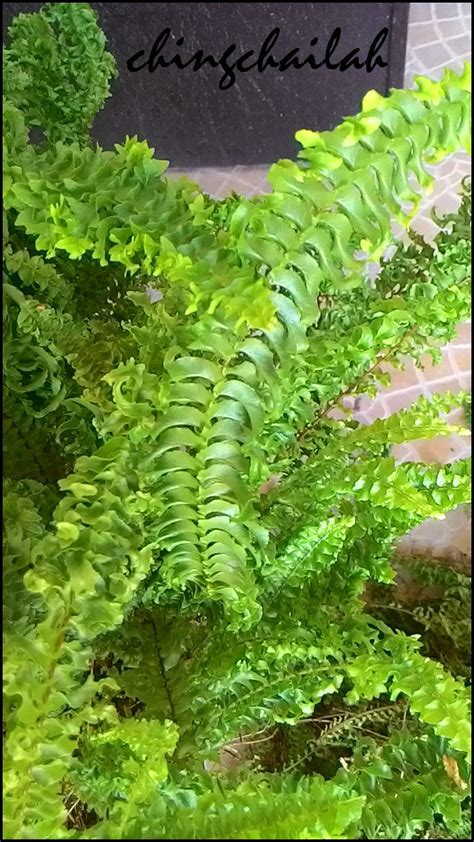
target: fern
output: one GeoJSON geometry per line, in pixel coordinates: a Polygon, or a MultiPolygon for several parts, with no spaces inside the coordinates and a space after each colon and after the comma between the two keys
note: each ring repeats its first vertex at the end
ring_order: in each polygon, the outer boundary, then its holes
{"type": "Polygon", "coordinates": [[[10,44],[5,52],[4,63],[5,77],[4,90],[5,96],[23,112],[30,126],[40,126],[50,144],[60,140],[86,140],[93,118],[109,94],[109,81],[115,74],[115,62],[111,54],[105,51],[105,38],[97,23],[97,16],[87,3],[47,3],[36,14],[20,14],[13,21],[9,29],[10,44]],[[64,60],[64,47],[68,50],[67,61],[64,60]],[[50,94],[54,90],[54,99],[50,94]]]}
{"type": "Polygon", "coordinates": [[[426,166],[469,144],[469,69],[458,76],[448,70],[440,83],[419,78],[416,90],[366,95],[361,112],[329,133],[299,132],[300,159],[274,164],[269,196],[215,202],[186,178],[171,180],[147,143],[131,137],[108,152],[92,146],[86,133],[104,101],[115,66],[88,5],[58,3],[14,20],[5,57],[4,150],[5,568],[4,661],[5,834],[24,838],[163,838],[341,838],[413,837],[443,824],[453,834],[463,828],[470,745],[468,688],[425,651],[417,637],[392,628],[367,610],[362,596],[367,582],[391,583],[393,543],[415,525],[470,500],[469,460],[449,465],[398,464],[390,452],[392,444],[468,431],[445,418],[466,396],[436,396],[364,428],[343,407],[345,397],[373,391],[388,377],[383,367],[436,350],[469,313],[470,249],[470,187],[464,182],[459,212],[442,218],[434,247],[410,233],[411,246],[396,245],[391,222],[408,226],[433,179],[426,166]],[[203,772],[203,764],[216,763],[225,744],[282,726],[294,729],[335,698],[346,710],[339,730],[385,704],[406,712],[413,744],[395,714],[380,745],[353,739],[350,767],[325,777],[286,772],[266,776],[244,765],[236,776],[203,772]],[[46,143],[33,146],[28,135],[35,125],[43,128],[46,143]],[[383,262],[375,283],[367,280],[367,261],[383,262]],[[56,77],[56,57],[64,41],[71,45],[56,77]]]}
{"type": "Polygon", "coordinates": [[[421,558],[396,557],[396,567],[412,592],[409,600],[405,593],[406,585],[399,589],[395,586],[371,587],[368,597],[371,612],[375,612],[393,627],[394,623],[407,631],[421,628],[424,653],[440,661],[455,676],[470,679],[471,649],[471,590],[469,577],[421,558]]]}

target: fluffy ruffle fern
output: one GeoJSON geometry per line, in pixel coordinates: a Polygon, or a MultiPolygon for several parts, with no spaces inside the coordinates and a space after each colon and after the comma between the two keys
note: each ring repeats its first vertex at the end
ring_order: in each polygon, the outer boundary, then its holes
{"type": "Polygon", "coordinates": [[[262,198],[213,201],[188,179],[171,180],[147,143],[131,137],[108,153],[89,144],[85,133],[106,96],[115,67],[88,5],[55,3],[15,21],[7,50],[4,113],[4,383],[6,474],[4,521],[5,559],[5,835],[17,838],[75,838],[79,832],[66,805],[80,802],[89,818],[80,835],[86,838],[214,837],[269,838],[410,837],[442,818],[451,833],[460,825],[470,747],[468,693],[463,683],[421,653],[418,639],[394,631],[365,612],[362,594],[367,579],[390,583],[395,573],[390,562],[395,540],[427,517],[437,518],[470,499],[469,461],[446,465],[398,464],[390,450],[395,443],[466,432],[445,417],[466,399],[463,394],[436,396],[368,426],[359,425],[344,406],[346,396],[372,392],[386,380],[385,364],[400,365],[448,341],[470,307],[470,187],[464,184],[460,212],[438,221],[441,231],[432,247],[415,235],[407,248],[394,244],[392,222],[408,227],[433,179],[426,167],[469,143],[470,102],[468,68],[459,76],[447,70],[441,82],[418,79],[416,90],[366,95],[361,113],[330,132],[299,132],[300,160],[277,162],[268,173],[273,192],[262,198]],[[202,771],[229,740],[281,722],[295,725],[336,692],[350,705],[381,698],[403,699],[420,725],[413,736],[398,728],[386,745],[359,746],[350,765],[331,779],[288,775],[263,777],[247,769],[237,780],[202,771]],[[70,44],[52,100],[50,70],[64,38],[70,44]],[[32,146],[29,131],[39,123],[45,132],[45,144],[32,146]],[[367,279],[367,262],[382,260],[376,283],[367,279]]]}

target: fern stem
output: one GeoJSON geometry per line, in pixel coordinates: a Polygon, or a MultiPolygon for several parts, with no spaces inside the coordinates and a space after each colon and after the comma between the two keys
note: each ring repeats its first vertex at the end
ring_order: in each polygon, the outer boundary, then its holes
{"type": "Polygon", "coordinates": [[[293,770],[299,766],[313,754],[313,750],[310,750],[305,754],[301,757],[297,759],[294,763],[287,767],[284,767],[282,771],[284,775],[285,774],[293,770]]]}
{"type": "Polygon", "coordinates": [[[371,608],[380,608],[386,610],[390,610],[399,612],[407,614],[414,617],[416,619],[418,619],[417,615],[414,612],[407,609],[404,609],[395,605],[392,606],[387,604],[386,605],[378,603],[374,603],[370,602],[369,604],[371,608]]]}
{"type": "Polygon", "coordinates": [[[355,382],[350,385],[328,404],[326,408],[314,418],[312,422],[302,431],[297,440],[301,442],[318,423],[332,409],[345,397],[354,392],[363,381],[367,377],[371,374],[384,362],[392,356],[394,352],[398,350],[402,344],[415,330],[417,326],[412,326],[400,339],[395,346],[390,348],[387,352],[377,359],[375,363],[365,372],[357,378],[355,382]]]}
{"type": "Polygon", "coordinates": [[[160,668],[161,675],[171,715],[173,721],[176,721],[176,712],[166,675],[163,659],[160,652],[158,636],[155,623],[153,619],[150,619],[149,622],[153,629],[153,633],[155,641],[157,656],[160,668]]]}
{"type": "MultiPolygon", "coordinates": [[[[270,735],[266,737],[248,741],[242,740],[240,739],[231,741],[231,745],[234,743],[245,746],[252,745],[265,742],[269,740],[274,739],[273,738],[277,732],[278,728],[275,728],[270,735]]],[[[261,730],[266,730],[265,728],[261,730]]]]}

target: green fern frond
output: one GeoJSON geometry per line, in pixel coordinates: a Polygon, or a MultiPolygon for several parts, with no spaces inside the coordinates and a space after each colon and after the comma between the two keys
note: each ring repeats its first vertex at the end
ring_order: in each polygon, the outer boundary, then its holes
{"type": "Polygon", "coordinates": [[[105,49],[105,38],[97,22],[97,15],[87,3],[46,3],[34,14],[18,14],[8,29],[9,44],[4,54],[4,94],[24,114],[29,126],[40,126],[51,144],[61,140],[88,139],[88,133],[94,117],[109,95],[109,82],[116,74],[115,60],[105,49]],[[49,93],[54,89],[56,95],[53,100],[49,93]]]}
{"type": "Polygon", "coordinates": [[[366,612],[363,592],[368,579],[389,584],[395,576],[394,541],[427,517],[439,518],[470,499],[469,460],[449,465],[399,464],[389,452],[394,443],[466,432],[444,418],[466,395],[435,397],[367,426],[359,425],[344,399],[374,391],[387,380],[386,366],[438,352],[470,310],[470,187],[464,182],[460,211],[436,220],[442,229],[431,247],[411,231],[411,244],[387,258],[394,220],[407,228],[433,180],[426,167],[469,144],[469,77],[447,71],[440,82],[418,79],[416,90],[366,95],[361,112],[329,133],[301,132],[299,162],[280,161],[270,169],[271,194],[261,198],[214,201],[187,179],[169,180],[149,144],[134,137],[106,152],[88,142],[91,119],[104,102],[115,67],[88,4],[57,3],[15,20],[7,49],[4,119],[5,505],[5,660],[4,667],[5,835],[18,838],[202,838],[414,837],[441,827],[457,834],[464,825],[469,774],[469,702],[466,684],[429,657],[417,636],[403,634],[366,612]],[[284,773],[260,776],[244,765],[236,777],[201,772],[203,763],[216,762],[226,744],[260,729],[299,728],[302,719],[315,721],[316,709],[340,698],[349,719],[385,703],[405,711],[376,741],[353,740],[353,759],[333,779],[284,773]],[[380,277],[368,283],[367,260],[382,260],[380,277]],[[28,131],[40,124],[48,143],[32,146],[28,131]],[[52,82],[63,41],[72,46],[52,82]]]}

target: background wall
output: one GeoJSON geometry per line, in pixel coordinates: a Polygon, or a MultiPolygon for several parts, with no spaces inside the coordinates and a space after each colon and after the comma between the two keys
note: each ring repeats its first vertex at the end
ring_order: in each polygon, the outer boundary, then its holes
{"type": "MultiPolygon", "coordinates": [[[[103,148],[110,149],[125,136],[137,134],[159,150],[159,156],[181,166],[269,164],[281,157],[295,157],[298,147],[294,139],[295,127],[334,128],[344,115],[354,113],[369,84],[383,94],[402,84],[409,3],[342,3],[234,2],[228,3],[92,2],[120,72],[112,85],[112,95],[94,121],[92,135],[103,148]],[[149,72],[149,66],[135,73],[128,70],[127,61],[142,52],[133,67],[140,67],[149,59],[154,42],[159,39],[161,57],[168,63],[176,53],[187,63],[198,50],[218,61],[231,46],[235,47],[228,60],[228,68],[251,49],[255,54],[244,61],[246,68],[255,61],[266,40],[275,29],[278,33],[270,54],[278,61],[297,48],[300,63],[311,53],[321,65],[332,34],[339,27],[340,39],[331,58],[333,65],[358,48],[360,62],[366,62],[371,46],[381,31],[388,30],[386,39],[379,47],[385,67],[376,62],[369,75],[366,68],[347,67],[343,72],[323,66],[314,71],[308,64],[282,72],[273,68],[235,73],[235,82],[227,89],[219,90],[224,71],[207,63],[197,72],[174,65],[149,72]],[[158,38],[168,28],[169,35],[158,38]]],[[[18,11],[36,11],[42,3],[4,3],[3,32],[18,11]]]]}
{"type": "MultiPolygon", "coordinates": [[[[405,87],[412,87],[414,75],[423,74],[435,79],[440,78],[446,65],[458,70],[471,56],[471,6],[467,3],[422,3],[410,3],[405,70],[405,87]]],[[[459,325],[455,340],[443,350],[443,362],[433,367],[427,360],[424,370],[416,369],[410,361],[405,370],[394,372],[391,386],[380,392],[376,400],[361,399],[357,416],[367,423],[378,417],[386,417],[393,412],[412,403],[418,396],[438,392],[471,390],[471,321],[459,325]]],[[[404,549],[417,553],[426,553],[454,560],[462,569],[470,568],[471,550],[470,507],[461,507],[449,514],[445,521],[428,521],[409,535],[401,542],[404,549]]],[[[437,230],[428,215],[433,204],[441,211],[453,211],[458,205],[456,188],[462,177],[470,172],[470,158],[462,153],[450,157],[432,171],[437,173],[436,190],[424,204],[413,226],[430,240],[437,230]]],[[[247,196],[267,190],[266,168],[237,166],[232,168],[196,169],[185,171],[211,194],[223,198],[233,189],[247,196]]],[[[446,462],[469,455],[471,438],[456,437],[414,442],[396,449],[400,461],[446,462]]],[[[462,413],[457,411],[451,418],[461,419],[462,413]]]]}

